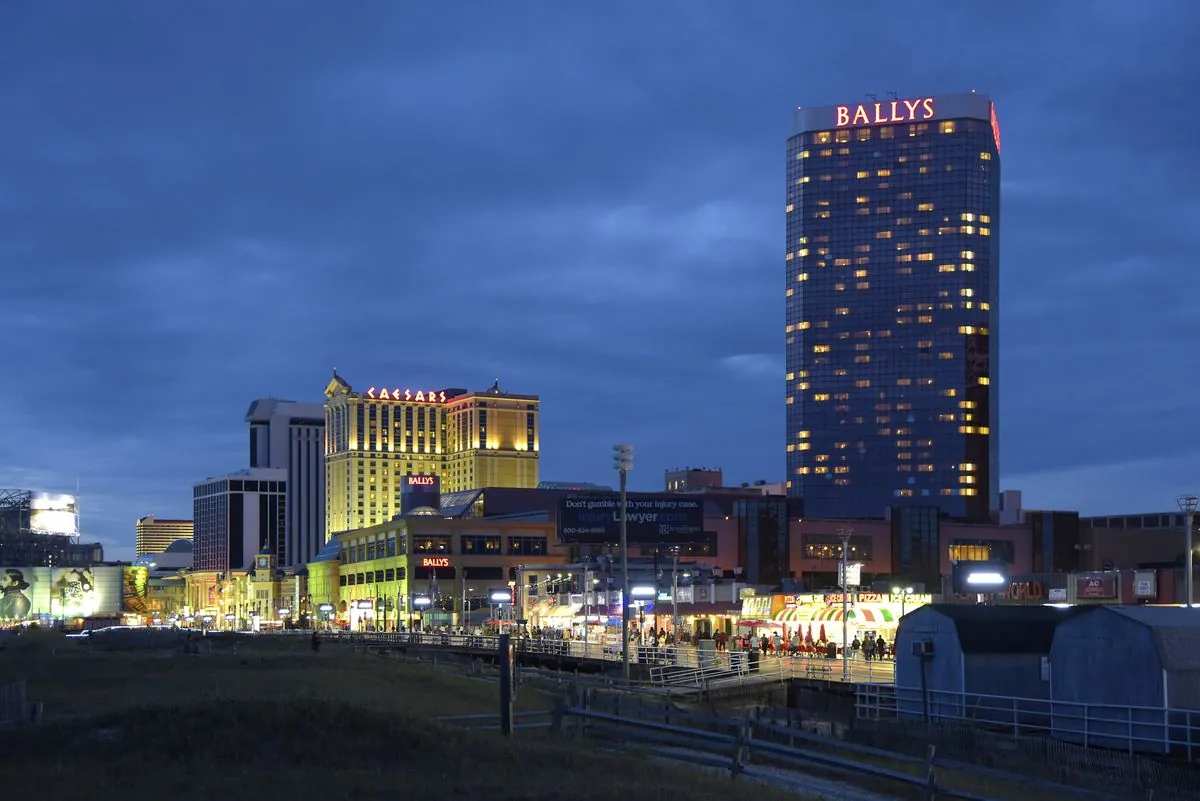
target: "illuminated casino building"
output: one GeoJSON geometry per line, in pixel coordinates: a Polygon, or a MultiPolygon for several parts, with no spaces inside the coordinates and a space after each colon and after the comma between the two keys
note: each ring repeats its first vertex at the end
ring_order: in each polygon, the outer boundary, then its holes
{"type": "Polygon", "coordinates": [[[787,454],[789,495],[803,499],[806,518],[878,518],[891,506],[918,506],[959,519],[985,520],[998,499],[998,324],[1000,140],[994,105],[986,95],[972,94],[890,99],[798,110],[787,148],[786,265],[787,454]]]}
{"type": "Polygon", "coordinates": [[[486,391],[377,385],[357,393],[335,372],[325,391],[327,536],[384,523],[401,513],[402,482],[408,476],[437,476],[441,492],[449,493],[481,487],[535,488],[538,483],[538,396],[501,392],[498,382],[486,391]]]}
{"type": "Polygon", "coordinates": [[[190,542],[193,538],[194,529],[192,520],[169,519],[158,518],[151,515],[137,519],[135,533],[135,557],[162,553],[177,540],[184,540],[190,542]]]}

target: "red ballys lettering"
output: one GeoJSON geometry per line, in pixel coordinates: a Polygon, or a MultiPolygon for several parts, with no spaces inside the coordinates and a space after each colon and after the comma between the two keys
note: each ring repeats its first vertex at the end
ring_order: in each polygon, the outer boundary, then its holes
{"type": "Polygon", "coordinates": [[[421,560],[421,566],[424,568],[446,568],[450,566],[450,560],[446,557],[423,557],[421,560]]]}
{"type": "Polygon", "coordinates": [[[840,128],[852,126],[878,125],[926,121],[935,117],[935,99],[931,97],[914,99],[896,100],[885,103],[876,102],[871,104],[841,105],[836,107],[835,127],[840,128]]]}

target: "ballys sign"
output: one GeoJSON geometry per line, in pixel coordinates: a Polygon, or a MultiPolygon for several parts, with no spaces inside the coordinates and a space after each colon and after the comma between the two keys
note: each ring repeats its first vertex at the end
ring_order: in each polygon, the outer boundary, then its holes
{"type": "Polygon", "coordinates": [[[392,389],[371,387],[364,393],[367,398],[397,401],[426,402],[444,403],[447,399],[445,391],[413,391],[409,389],[392,389]]]}
{"type": "Polygon", "coordinates": [[[852,105],[840,105],[836,107],[836,127],[889,124],[926,121],[935,117],[935,102],[933,97],[920,98],[852,105]]]}

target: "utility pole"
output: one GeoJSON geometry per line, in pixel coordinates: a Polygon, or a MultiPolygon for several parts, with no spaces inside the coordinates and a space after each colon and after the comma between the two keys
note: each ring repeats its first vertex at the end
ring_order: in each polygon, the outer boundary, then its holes
{"type": "Polygon", "coordinates": [[[849,593],[848,556],[849,545],[853,529],[843,527],[838,529],[838,534],[841,540],[842,549],[841,554],[842,615],[843,643],[843,682],[850,682],[850,650],[848,636],[848,597],[849,593]]]}
{"type": "Polygon", "coordinates": [[[630,589],[628,563],[627,522],[627,475],[633,465],[633,445],[614,445],[614,468],[619,472],[619,512],[620,534],[619,541],[622,578],[622,664],[623,678],[627,683],[630,679],[630,622],[629,615],[630,589]]]}

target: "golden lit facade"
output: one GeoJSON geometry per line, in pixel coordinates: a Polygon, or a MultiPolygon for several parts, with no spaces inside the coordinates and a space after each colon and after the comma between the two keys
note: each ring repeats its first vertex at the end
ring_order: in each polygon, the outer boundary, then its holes
{"type": "Polygon", "coordinates": [[[396,630],[400,628],[464,624],[464,609],[471,613],[488,608],[492,590],[514,587],[521,564],[563,564],[565,556],[556,552],[554,522],[476,518],[455,519],[432,516],[414,516],[336,535],[336,557],[310,562],[308,587],[313,608],[330,607],[336,610],[331,624],[355,630],[396,630]],[[430,604],[424,607],[413,603],[414,598],[429,598],[430,604]]]}
{"type": "Polygon", "coordinates": [[[787,147],[786,354],[788,494],[803,499],[805,516],[825,518],[880,517],[889,506],[921,505],[938,508],[956,518],[985,519],[998,500],[998,416],[999,130],[993,105],[987,96],[971,94],[881,101],[801,110],[787,147]]]}
{"type": "Polygon", "coordinates": [[[540,404],[538,396],[502,392],[497,385],[485,392],[374,387],[357,393],[335,373],[326,390],[326,531],[331,535],[384,523],[400,513],[401,484],[406,475],[437,475],[442,493],[485,487],[536,488],[538,481],[539,425],[540,404]]]}
{"type": "Polygon", "coordinates": [[[192,541],[194,530],[192,520],[165,519],[157,519],[153,516],[147,516],[137,520],[135,538],[135,555],[139,556],[162,553],[174,542],[180,539],[192,541]]]}

